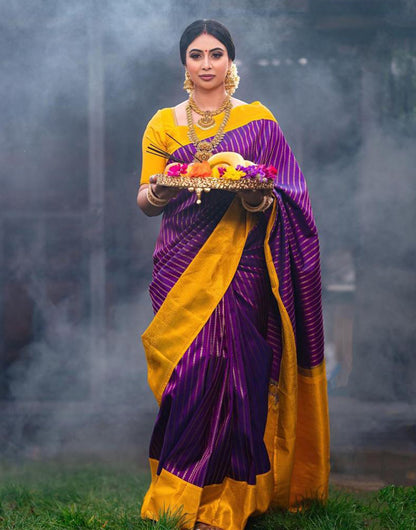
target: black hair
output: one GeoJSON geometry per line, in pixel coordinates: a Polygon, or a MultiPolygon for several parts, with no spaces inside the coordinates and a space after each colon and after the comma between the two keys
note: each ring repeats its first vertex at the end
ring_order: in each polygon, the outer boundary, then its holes
{"type": "Polygon", "coordinates": [[[191,42],[204,33],[211,35],[220,41],[226,47],[229,58],[233,61],[235,58],[235,47],[229,30],[222,24],[216,20],[208,19],[199,19],[190,24],[184,31],[181,37],[179,46],[180,48],[180,55],[183,66],[186,64],[186,51],[191,42]]]}

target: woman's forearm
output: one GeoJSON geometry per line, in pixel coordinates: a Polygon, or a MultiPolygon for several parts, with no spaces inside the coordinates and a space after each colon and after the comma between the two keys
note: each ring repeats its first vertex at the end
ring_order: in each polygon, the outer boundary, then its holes
{"type": "Polygon", "coordinates": [[[143,184],[145,185],[140,186],[139,191],[137,197],[137,204],[146,215],[150,217],[159,215],[163,212],[163,207],[159,207],[155,206],[148,201],[148,197],[147,193],[148,184],[143,184]]]}

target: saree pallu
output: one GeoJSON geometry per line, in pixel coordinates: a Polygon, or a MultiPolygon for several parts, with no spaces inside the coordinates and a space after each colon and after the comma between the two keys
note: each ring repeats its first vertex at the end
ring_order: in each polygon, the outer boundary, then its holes
{"type": "MultiPolygon", "coordinates": [[[[222,150],[237,150],[234,144],[246,135],[251,160],[275,165],[278,170],[273,209],[261,214],[247,213],[232,193],[211,191],[198,206],[194,196],[183,190],[166,208],[154,255],[154,273],[150,291],[155,317],[142,337],[148,362],[149,382],[160,407],[150,446],[152,482],[143,502],[142,518],[158,519],[161,512],[181,509],[184,515],[183,528],[191,528],[199,521],[224,529],[243,529],[249,516],[264,512],[272,506],[284,508],[295,507],[306,498],[326,499],[329,468],[329,442],[321,308],[318,240],[304,180],[276,121],[260,119],[226,133],[222,150]]],[[[175,155],[185,159],[188,151],[178,150],[175,155]]]]}

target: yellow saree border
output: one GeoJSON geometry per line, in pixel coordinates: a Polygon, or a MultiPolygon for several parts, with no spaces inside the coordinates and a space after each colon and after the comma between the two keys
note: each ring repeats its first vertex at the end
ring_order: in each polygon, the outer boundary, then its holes
{"type": "Polygon", "coordinates": [[[255,217],[242,208],[240,200],[236,197],[208,239],[168,294],[151,323],[142,335],[142,339],[148,364],[148,382],[159,404],[164,390],[175,367],[200,331],[224,295],[231,282],[239,263],[249,231],[255,225],[255,217]]]}
{"type": "Polygon", "coordinates": [[[193,530],[196,520],[226,530],[240,530],[245,527],[248,518],[253,515],[264,513],[269,508],[273,486],[272,471],[256,476],[256,484],[252,485],[244,481],[238,481],[227,477],[222,483],[199,487],[189,483],[164,469],[157,476],[158,461],[154,459],[149,459],[152,476],[151,485],[143,501],[141,512],[142,518],[157,520],[162,512],[166,512],[168,506],[171,513],[182,510],[183,518],[180,528],[193,530]]]}
{"type": "Polygon", "coordinates": [[[303,376],[312,378],[320,375],[325,372],[325,364],[323,363],[319,365],[311,368],[304,368],[299,366],[298,369],[298,374],[303,376]]]}

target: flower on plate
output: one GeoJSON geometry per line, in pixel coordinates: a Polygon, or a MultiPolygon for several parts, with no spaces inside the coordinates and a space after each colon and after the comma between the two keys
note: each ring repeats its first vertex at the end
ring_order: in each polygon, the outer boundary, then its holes
{"type": "Polygon", "coordinates": [[[186,175],[188,165],[179,163],[178,164],[172,165],[167,169],[167,176],[172,177],[179,177],[185,175],[186,175]]]}
{"type": "Polygon", "coordinates": [[[274,180],[277,174],[277,169],[273,166],[268,166],[266,169],[266,176],[269,180],[270,179],[274,180]]]}
{"type": "Polygon", "coordinates": [[[202,161],[204,162],[195,162],[191,167],[188,173],[188,177],[211,177],[212,173],[212,171],[210,165],[207,161],[202,161]]]}
{"type": "Polygon", "coordinates": [[[277,169],[275,167],[271,166],[266,167],[265,165],[261,164],[254,164],[247,166],[236,166],[236,169],[243,173],[242,178],[257,179],[262,181],[267,180],[274,180],[277,173],[277,169]]]}
{"type": "Polygon", "coordinates": [[[225,171],[223,175],[224,178],[231,180],[239,180],[244,176],[245,172],[238,169],[231,166],[228,166],[225,171]]]}
{"type": "Polygon", "coordinates": [[[212,170],[212,177],[215,178],[221,178],[223,177],[225,172],[226,172],[226,167],[222,166],[214,166],[212,170]]]}

